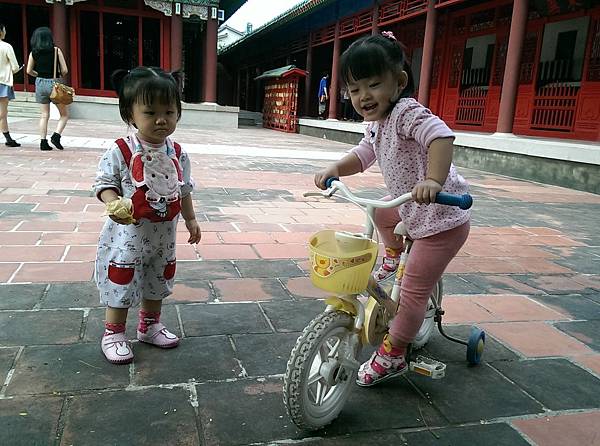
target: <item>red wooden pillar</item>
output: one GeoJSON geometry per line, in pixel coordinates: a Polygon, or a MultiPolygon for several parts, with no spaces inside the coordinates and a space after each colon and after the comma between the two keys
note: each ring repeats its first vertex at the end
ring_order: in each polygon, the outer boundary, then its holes
{"type": "Polygon", "coordinates": [[[509,39],[499,111],[499,115],[496,132],[501,133],[512,133],[520,70],[522,50],[525,38],[527,24],[528,10],[528,0],[515,0],[513,7],[509,39]]]}
{"type": "Polygon", "coordinates": [[[171,70],[173,71],[178,70],[182,68],[182,52],[183,32],[183,28],[182,17],[179,15],[171,15],[171,62],[171,70]]]}
{"type": "Polygon", "coordinates": [[[62,2],[54,2],[52,14],[52,32],[55,45],[61,49],[69,67],[72,65],[69,63],[70,57],[70,50],[67,18],[66,5],[62,2]]]}
{"type": "Polygon", "coordinates": [[[331,74],[331,83],[329,91],[329,110],[328,119],[337,119],[338,95],[338,90],[339,67],[338,69],[340,54],[340,38],[339,21],[337,21],[335,25],[335,33],[333,49],[333,56],[331,74]]]}
{"type": "Polygon", "coordinates": [[[379,34],[379,27],[378,23],[379,19],[379,2],[380,1],[376,0],[374,2],[372,14],[372,27],[371,34],[374,35],[379,34]]]}
{"type": "Polygon", "coordinates": [[[429,106],[430,91],[431,86],[432,70],[434,56],[435,38],[437,23],[437,12],[435,8],[436,0],[429,0],[427,10],[424,41],[421,67],[420,72],[420,78],[418,94],[418,101],[423,105],[427,107],[429,106]]]}
{"type": "Polygon", "coordinates": [[[204,102],[208,102],[215,103],[217,98],[217,29],[218,27],[216,19],[211,19],[209,18],[206,24],[206,38],[205,42],[206,56],[204,67],[204,102]]]}
{"type": "Polygon", "coordinates": [[[308,73],[305,79],[304,104],[304,115],[309,116],[310,110],[311,97],[313,93],[311,90],[312,72],[312,63],[313,55],[312,40],[309,34],[309,40],[307,49],[306,64],[306,70],[308,73]]]}

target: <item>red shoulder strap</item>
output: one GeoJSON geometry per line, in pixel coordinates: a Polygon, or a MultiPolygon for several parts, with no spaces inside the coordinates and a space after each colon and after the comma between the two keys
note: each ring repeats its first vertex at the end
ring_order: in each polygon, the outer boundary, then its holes
{"type": "Polygon", "coordinates": [[[176,142],[173,143],[177,159],[179,159],[181,155],[181,149],[182,151],[180,144],[176,142]]]}
{"type": "Polygon", "coordinates": [[[121,152],[126,164],[129,170],[132,156],[132,153],[128,145],[123,138],[120,138],[115,141],[119,148],[121,152]]]}

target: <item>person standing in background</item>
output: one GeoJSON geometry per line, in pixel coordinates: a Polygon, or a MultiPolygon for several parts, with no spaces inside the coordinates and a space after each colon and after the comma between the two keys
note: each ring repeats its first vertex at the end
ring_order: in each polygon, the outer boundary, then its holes
{"type": "Polygon", "coordinates": [[[19,67],[13,48],[10,44],[4,41],[6,34],[6,28],[4,24],[0,23],[0,128],[6,140],[6,146],[11,147],[20,147],[19,143],[11,138],[8,126],[8,102],[15,98],[13,86],[13,75],[19,71],[23,66],[19,67]]]}
{"type": "Polygon", "coordinates": [[[329,77],[328,73],[324,73],[324,74],[320,81],[318,93],[319,106],[318,109],[319,119],[325,119],[325,114],[327,107],[327,102],[329,98],[328,93],[328,83],[329,77]]]}
{"type": "MultiPolygon", "coordinates": [[[[50,115],[50,95],[55,81],[67,75],[68,69],[64,56],[60,48],[55,47],[51,31],[48,27],[40,27],[35,30],[31,39],[31,45],[32,51],[29,56],[27,66],[27,74],[36,77],[36,100],[41,106],[41,115],[39,124],[40,138],[40,150],[53,150],[46,139],[48,122],[50,115]]],[[[55,131],[49,139],[55,147],[60,150],[64,149],[60,141],[62,132],[66,125],[69,117],[68,112],[68,105],[62,104],[55,104],[59,111],[60,117],[55,131]]]]}

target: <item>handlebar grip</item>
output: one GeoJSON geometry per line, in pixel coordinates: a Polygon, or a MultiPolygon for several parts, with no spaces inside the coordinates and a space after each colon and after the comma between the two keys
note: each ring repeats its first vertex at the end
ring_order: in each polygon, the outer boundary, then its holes
{"type": "Polygon", "coordinates": [[[339,181],[339,177],[330,177],[326,179],[325,184],[326,188],[330,188],[333,181],[339,181]]]}
{"type": "Polygon", "coordinates": [[[446,205],[459,207],[460,209],[467,210],[472,206],[473,202],[472,196],[469,194],[458,195],[440,192],[436,196],[435,203],[446,205]]]}

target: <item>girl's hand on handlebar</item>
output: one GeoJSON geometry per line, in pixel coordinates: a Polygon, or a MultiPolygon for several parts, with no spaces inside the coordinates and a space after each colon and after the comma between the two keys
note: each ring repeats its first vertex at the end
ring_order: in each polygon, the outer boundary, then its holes
{"type": "Polygon", "coordinates": [[[314,180],[315,185],[320,189],[324,190],[327,189],[325,182],[328,178],[335,177],[339,177],[339,170],[336,165],[332,165],[327,168],[317,172],[315,175],[314,180]]]}
{"type": "Polygon", "coordinates": [[[415,202],[425,204],[429,204],[435,202],[436,194],[442,190],[442,186],[436,181],[431,179],[426,180],[416,184],[412,191],[412,197],[415,202]]]}

